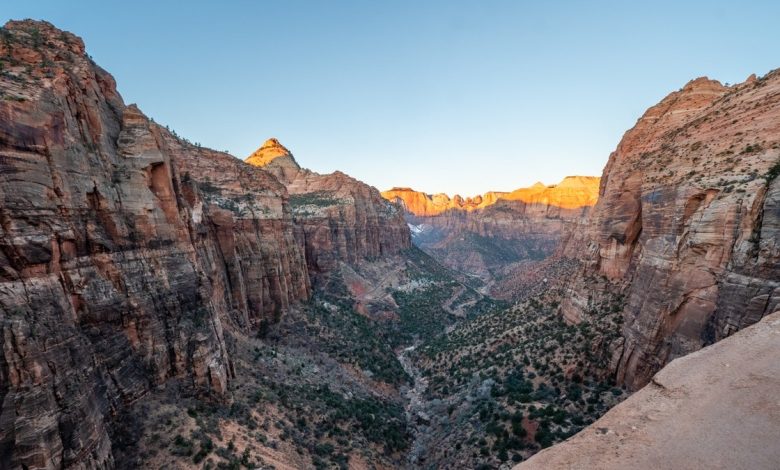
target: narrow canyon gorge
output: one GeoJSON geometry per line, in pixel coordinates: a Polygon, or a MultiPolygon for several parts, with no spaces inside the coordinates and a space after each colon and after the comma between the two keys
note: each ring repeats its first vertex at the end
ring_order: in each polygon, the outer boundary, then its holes
{"type": "Polygon", "coordinates": [[[381,469],[477,468],[685,468],[688,455],[722,468],[772,468],[780,457],[776,439],[780,429],[780,349],[780,125],[780,70],[730,86],[705,78],[694,79],[647,110],[610,153],[601,176],[567,176],[561,182],[469,197],[427,194],[401,185],[383,192],[340,171],[324,175],[305,168],[279,140],[263,136],[256,151],[243,159],[193,143],[122,100],[113,77],[93,61],[80,38],[45,21],[25,20],[6,22],[0,33],[0,468],[9,470],[174,468],[381,469]],[[714,428],[717,440],[695,446],[703,427],[714,428]]]}

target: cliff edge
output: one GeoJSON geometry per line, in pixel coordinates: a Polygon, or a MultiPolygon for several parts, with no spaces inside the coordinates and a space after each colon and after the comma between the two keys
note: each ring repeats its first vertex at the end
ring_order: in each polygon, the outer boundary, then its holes
{"type": "Polygon", "coordinates": [[[656,374],[649,384],[569,440],[545,450],[517,466],[514,470],[545,469],[667,469],[707,468],[712,469],[776,469],[780,458],[780,448],[777,444],[780,428],[780,311],[765,317],[762,321],[704,349],[673,361],[656,374]]]}

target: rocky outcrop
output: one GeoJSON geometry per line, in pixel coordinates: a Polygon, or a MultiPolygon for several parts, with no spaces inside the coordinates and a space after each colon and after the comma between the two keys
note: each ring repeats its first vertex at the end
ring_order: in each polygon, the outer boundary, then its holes
{"type": "Polygon", "coordinates": [[[757,323],[716,344],[682,358],[675,359],[654,376],[650,383],[569,440],[543,451],[514,468],[518,470],[539,469],[570,469],[593,468],[603,469],[700,468],[725,469],[775,469],[780,461],[780,448],[777,444],[777,437],[780,433],[780,403],[777,395],[780,383],[780,312],[776,312],[757,323]]]}
{"type": "Polygon", "coordinates": [[[453,269],[477,276],[496,288],[491,293],[499,297],[513,297],[516,293],[509,278],[514,278],[519,270],[526,271],[534,264],[556,253],[569,238],[575,228],[584,222],[598,196],[599,177],[569,176],[556,185],[546,186],[540,183],[506,193],[493,192],[472,198],[450,197],[443,195],[430,195],[405,188],[395,188],[381,194],[404,208],[407,221],[412,227],[414,243],[453,269]]]}
{"type": "Polygon", "coordinates": [[[409,230],[398,208],[384,200],[376,189],[341,172],[322,175],[300,167],[291,153],[274,138],[267,141],[254,153],[245,160],[249,164],[261,167],[277,176],[290,194],[290,206],[299,243],[304,247],[309,271],[317,273],[333,270],[339,262],[354,264],[367,259],[374,259],[399,253],[411,246],[409,230]]]}
{"type": "Polygon", "coordinates": [[[301,170],[290,151],[286,148],[275,138],[270,138],[264,144],[251,155],[245,159],[245,162],[256,167],[261,167],[268,172],[273,174],[281,182],[285,184],[292,182],[301,170]]]}
{"type": "Polygon", "coordinates": [[[623,338],[612,344],[614,362],[611,367],[618,381],[637,389],[648,382],[654,373],[671,360],[719,340],[755,322],[780,307],[780,180],[776,179],[780,160],[780,73],[774,71],[763,78],[728,87],[704,78],[694,80],[647,111],[624,137],[611,156],[602,176],[599,200],[593,210],[591,223],[577,243],[567,245],[568,254],[583,258],[587,264],[579,277],[572,283],[562,309],[569,322],[577,322],[585,315],[599,314],[593,309],[604,297],[618,292],[625,295],[623,338]]]}
{"type": "Polygon", "coordinates": [[[108,430],[111,416],[164,381],[176,377],[189,393],[223,395],[233,372],[223,336],[223,327],[251,331],[255,325],[272,320],[293,302],[308,298],[310,286],[303,250],[298,246],[285,188],[273,176],[230,156],[191,145],[152,122],[135,107],[124,105],[112,77],[90,60],[80,39],[43,22],[11,21],[2,29],[0,91],[0,456],[1,468],[105,468],[114,466],[108,430]]]}

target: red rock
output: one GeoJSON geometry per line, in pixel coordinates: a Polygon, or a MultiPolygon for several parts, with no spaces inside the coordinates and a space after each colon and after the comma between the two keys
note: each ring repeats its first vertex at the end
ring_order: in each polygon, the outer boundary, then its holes
{"type": "Polygon", "coordinates": [[[648,110],[625,136],[611,156],[602,176],[599,200],[593,210],[589,229],[566,248],[569,256],[581,256],[587,267],[573,283],[561,309],[568,321],[577,322],[600,300],[621,292],[627,297],[622,310],[625,319],[624,338],[615,343],[614,371],[619,381],[637,389],[648,382],[654,373],[671,360],[701,348],[755,322],[780,306],[780,202],[780,180],[764,178],[780,160],[780,74],[776,71],[757,81],[729,87],[704,78],[696,79],[648,110]],[[593,280],[605,276],[608,282],[598,289],[593,280]]]}
{"type": "Polygon", "coordinates": [[[254,153],[245,160],[249,164],[260,167],[276,176],[285,186],[290,195],[290,207],[296,228],[296,237],[305,249],[307,264],[311,272],[325,272],[334,269],[339,262],[354,264],[367,259],[372,259],[397,254],[411,246],[409,231],[401,213],[395,206],[385,201],[376,189],[341,172],[322,175],[300,167],[291,153],[275,139],[269,139],[254,153]]]}
{"type": "Polygon", "coordinates": [[[251,334],[264,322],[273,322],[293,304],[310,297],[310,273],[325,270],[342,261],[354,262],[399,251],[410,245],[408,231],[398,212],[373,189],[340,173],[322,176],[298,169],[291,155],[273,139],[254,156],[268,159],[276,173],[251,166],[229,155],[192,145],[146,118],[136,106],[123,104],[112,77],[87,58],[81,40],[46,23],[28,20],[7,23],[0,46],[4,67],[0,84],[0,238],[0,468],[111,468],[113,464],[108,428],[111,416],[155,387],[174,377],[184,384],[185,393],[224,395],[233,373],[222,330],[251,334]],[[326,192],[338,202],[310,213],[293,203],[293,198],[309,191],[326,192]],[[292,198],[282,183],[300,173],[292,198]]]}
{"type": "Polygon", "coordinates": [[[407,221],[419,230],[415,243],[455,270],[481,277],[493,296],[509,299],[528,292],[528,287],[541,281],[541,278],[522,282],[519,278],[534,270],[539,261],[557,253],[588,215],[598,196],[599,177],[570,176],[564,179],[560,184],[548,186],[539,183],[507,193],[491,192],[471,198],[449,197],[445,195],[430,195],[407,188],[397,188],[381,193],[385,198],[399,204],[405,209],[407,221]]]}

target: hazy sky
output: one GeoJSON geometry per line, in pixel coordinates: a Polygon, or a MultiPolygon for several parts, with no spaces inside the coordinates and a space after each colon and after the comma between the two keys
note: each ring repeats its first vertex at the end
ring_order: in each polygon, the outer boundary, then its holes
{"type": "Polygon", "coordinates": [[[611,151],[644,110],[691,79],[703,75],[731,83],[780,67],[780,1],[527,2],[517,1],[220,1],[64,1],[2,0],[0,17],[45,19],[84,38],[89,54],[115,77],[126,103],[136,102],[145,113],[189,139],[243,158],[272,135],[293,151],[300,164],[323,173],[338,169],[383,189],[400,184],[425,191],[473,194],[491,190],[507,190],[541,181],[551,184],[570,174],[599,175],[611,151]]]}

